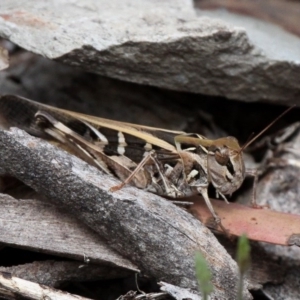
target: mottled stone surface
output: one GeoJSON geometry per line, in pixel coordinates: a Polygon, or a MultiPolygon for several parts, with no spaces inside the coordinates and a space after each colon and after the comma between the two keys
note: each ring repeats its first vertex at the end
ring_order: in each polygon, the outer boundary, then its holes
{"type": "Polygon", "coordinates": [[[300,100],[300,77],[298,76],[300,68],[300,40],[274,26],[267,29],[260,25],[254,30],[249,29],[249,20],[245,19],[238,28],[232,23],[206,16],[206,11],[200,15],[194,8],[192,1],[165,1],[157,0],[153,1],[115,0],[107,1],[77,0],[71,1],[54,0],[43,2],[29,0],[21,4],[15,0],[2,0],[0,15],[0,35],[29,50],[54,59],[103,75],[128,81],[176,90],[213,95],[218,95],[248,101],[266,100],[289,104],[300,100]]]}

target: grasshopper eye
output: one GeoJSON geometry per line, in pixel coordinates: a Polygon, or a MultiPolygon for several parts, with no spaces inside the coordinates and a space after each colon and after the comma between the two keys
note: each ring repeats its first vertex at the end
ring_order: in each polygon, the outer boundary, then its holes
{"type": "Polygon", "coordinates": [[[223,155],[218,151],[216,151],[215,154],[215,158],[217,162],[218,163],[223,166],[226,166],[227,165],[229,161],[229,157],[227,155],[223,155]]]}

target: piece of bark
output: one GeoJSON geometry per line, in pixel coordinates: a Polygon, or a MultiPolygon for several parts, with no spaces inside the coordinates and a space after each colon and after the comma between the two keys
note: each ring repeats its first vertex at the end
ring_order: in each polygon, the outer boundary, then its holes
{"type": "Polygon", "coordinates": [[[69,293],[58,290],[37,284],[17,277],[11,276],[11,274],[4,272],[0,272],[0,295],[6,296],[6,293],[9,292],[17,298],[22,297],[29,299],[38,300],[46,298],[48,299],[67,300],[84,300],[89,298],[82,297],[77,295],[73,295],[69,293]],[[2,289],[4,290],[2,295],[2,289]]]}
{"type": "Polygon", "coordinates": [[[149,300],[147,299],[156,300],[168,300],[173,299],[173,297],[171,298],[167,295],[169,294],[164,292],[154,293],[145,293],[141,294],[135,291],[130,291],[124,295],[120,296],[117,300],[149,300]]]}
{"type": "Polygon", "coordinates": [[[105,241],[89,228],[81,223],[58,206],[53,204],[31,199],[23,200],[17,200],[7,195],[0,194],[0,213],[2,217],[0,221],[0,242],[15,247],[21,247],[27,249],[76,259],[83,262],[86,257],[93,263],[108,265],[118,267],[137,272],[138,268],[131,262],[123,257],[115,251],[108,247],[105,241]]]}
{"type": "Polygon", "coordinates": [[[119,268],[113,268],[110,266],[100,266],[89,263],[83,263],[68,261],[48,261],[38,261],[31,263],[8,267],[0,267],[0,272],[4,272],[12,274],[12,276],[18,277],[36,283],[46,285],[49,287],[57,287],[66,282],[81,282],[112,279],[113,278],[121,278],[132,275],[129,271],[119,268]]]}
{"type": "MultiPolygon", "coordinates": [[[[75,157],[64,152],[45,142],[33,137],[18,129],[13,129],[9,131],[0,131],[0,147],[1,171],[17,178],[36,190],[50,198],[60,205],[64,205],[71,212],[106,239],[109,245],[134,263],[145,273],[156,278],[184,288],[189,288],[197,290],[198,286],[195,276],[195,267],[194,256],[196,251],[201,251],[211,269],[214,288],[213,296],[219,299],[235,299],[236,293],[234,288],[238,280],[238,273],[236,264],[216,239],[210,231],[191,215],[173,204],[157,196],[132,187],[127,187],[115,193],[110,193],[109,188],[118,184],[117,180],[104,174],[75,157]]],[[[246,299],[251,299],[250,295],[245,288],[244,293],[246,299]]]]}
{"type": "Polygon", "coordinates": [[[166,292],[170,295],[177,300],[186,299],[196,300],[198,299],[198,295],[193,292],[193,291],[181,288],[165,282],[159,282],[159,284],[161,287],[160,289],[165,292],[166,292]]]}

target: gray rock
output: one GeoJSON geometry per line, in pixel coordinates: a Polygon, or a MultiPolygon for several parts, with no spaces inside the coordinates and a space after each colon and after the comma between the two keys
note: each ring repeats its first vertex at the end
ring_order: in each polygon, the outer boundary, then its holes
{"type": "MultiPolygon", "coordinates": [[[[29,0],[21,3],[15,0],[1,0],[0,35],[29,50],[50,58],[99,74],[128,81],[182,91],[222,96],[246,101],[269,100],[289,104],[300,100],[300,77],[298,76],[300,68],[300,41],[294,37],[275,26],[268,28],[267,33],[260,38],[251,31],[210,17],[197,15],[191,1],[131,0],[120,1],[114,0],[107,1],[77,0],[71,1],[55,0],[44,2],[29,0]]],[[[255,32],[266,31],[262,25],[255,32]]]]}

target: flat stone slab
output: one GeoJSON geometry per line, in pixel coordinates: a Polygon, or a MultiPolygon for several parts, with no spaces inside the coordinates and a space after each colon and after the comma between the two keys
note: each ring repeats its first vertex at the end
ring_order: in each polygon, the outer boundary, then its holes
{"type": "Polygon", "coordinates": [[[96,1],[90,0],[58,1],[52,0],[44,2],[29,0],[21,4],[15,0],[2,0],[0,16],[0,36],[8,39],[24,48],[47,57],[96,73],[113,78],[175,90],[212,95],[218,95],[246,101],[264,100],[287,104],[300,102],[300,40],[274,25],[269,25],[268,30],[259,25],[255,31],[248,29],[248,20],[239,27],[226,21],[207,16],[208,13],[201,13],[193,7],[193,2],[189,0],[164,1],[158,0],[146,1],[124,0],[96,1]],[[259,36],[258,32],[266,33],[259,36]]]}

